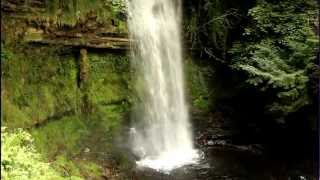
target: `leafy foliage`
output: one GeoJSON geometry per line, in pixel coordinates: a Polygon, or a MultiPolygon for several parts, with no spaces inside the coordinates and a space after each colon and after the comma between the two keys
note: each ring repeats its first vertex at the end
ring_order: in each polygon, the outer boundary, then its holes
{"type": "Polygon", "coordinates": [[[34,147],[33,142],[31,135],[22,129],[18,129],[13,132],[8,132],[5,127],[1,127],[1,178],[5,180],[7,179],[14,180],[34,180],[43,179],[54,180],[65,179],[58,174],[55,170],[42,160],[40,154],[38,154],[34,147]]]}
{"type": "Polygon", "coordinates": [[[220,61],[224,61],[226,53],[228,37],[229,30],[231,29],[238,23],[241,16],[237,9],[231,7],[227,7],[227,2],[220,0],[201,0],[196,2],[191,2],[189,6],[191,14],[190,20],[186,22],[185,29],[188,39],[190,39],[192,48],[200,50],[201,54],[206,54],[210,58],[220,61]]]}
{"type": "Polygon", "coordinates": [[[248,12],[252,22],[245,29],[241,42],[234,43],[233,49],[230,51],[233,56],[233,61],[232,68],[247,73],[247,83],[259,88],[263,91],[267,91],[273,93],[272,102],[268,106],[268,110],[273,113],[285,115],[296,111],[310,102],[310,98],[307,92],[308,90],[307,84],[309,80],[309,69],[313,68],[316,53],[316,49],[318,42],[313,27],[316,20],[317,6],[313,0],[301,1],[283,0],[279,2],[274,2],[262,0],[248,12]]]}

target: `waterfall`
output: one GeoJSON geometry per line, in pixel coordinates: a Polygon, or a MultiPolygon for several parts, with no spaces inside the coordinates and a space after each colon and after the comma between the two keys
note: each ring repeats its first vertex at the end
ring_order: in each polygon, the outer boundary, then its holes
{"type": "Polygon", "coordinates": [[[197,157],[197,153],[193,146],[191,127],[189,121],[188,110],[185,99],[182,57],[181,39],[180,35],[181,15],[181,0],[130,0],[128,3],[128,24],[130,37],[132,41],[131,47],[133,66],[134,70],[137,74],[136,83],[137,101],[135,113],[137,121],[131,131],[131,140],[133,152],[141,159],[136,164],[159,170],[168,171],[184,165],[196,162],[197,157]]]}

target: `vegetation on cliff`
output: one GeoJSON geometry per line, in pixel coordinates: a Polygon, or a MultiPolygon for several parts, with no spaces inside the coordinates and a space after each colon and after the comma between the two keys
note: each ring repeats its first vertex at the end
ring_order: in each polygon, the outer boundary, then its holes
{"type": "MultiPolygon", "coordinates": [[[[127,15],[124,0],[29,0],[23,1],[3,0],[1,4],[2,17],[1,28],[1,119],[2,126],[1,133],[1,179],[99,179],[115,177],[131,168],[132,165],[125,153],[119,152],[117,145],[125,142],[121,135],[130,123],[131,104],[137,99],[133,96],[132,71],[126,50],[128,45],[126,21],[127,15]]],[[[285,130],[285,137],[314,135],[316,131],[317,102],[316,97],[318,89],[315,81],[319,79],[319,68],[316,64],[316,55],[319,42],[317,11],[320,7],[312,0],[283,0],[279,1],[267,0],[248,1],[216,0],[190,0],[184,2],[184,28],[185,54],[186,92],[192,115],[206,116],[202,122],[208,123],[231,120],[246,136],[245,143],[269,143],[267,138],[280,137],[281,133],[273,135],[275,129],[285,130]]],[[[237,143],[242,143],[239,136],[237,143]]]]}
{"type": "Polygon", "coordinates": [[[298,1],[284,0],[280,1],[264,0],[253,2],[242,1],[238,2],[204,0],[197,2],[191,1],[187,3],[190,12],[185,13],[191,16],[185,23],[186,37],[190,42],[196,53],[203,58],[212,60],[212,66],[226,67],[230,71],[229,75],[238,77],[225,77],[241,89],[242,88],[258,89],[267,96],[268,101],[265,105],[265,112],[281,118],[287,117],[290,114],[297,112],[302,108],[310,105],[315,97],[314,85],[314,75],[317,71],[316,61],[317,49],[319,45],[319,40],[316,32],[318,28],[317,10],[319,7],[316,2],[312,0],[304,1],[298,1]]]}

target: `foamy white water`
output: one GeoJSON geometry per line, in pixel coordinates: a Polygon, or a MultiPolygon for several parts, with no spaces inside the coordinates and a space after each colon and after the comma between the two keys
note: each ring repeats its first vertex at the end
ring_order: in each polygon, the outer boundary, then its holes
{"type": "Polygon", "coordinates": [[[193,146],[192,135],[184,91],[184,84],[180,30],[181,18],[181,4],[180,0],[128,0],[128,23],[130,36],[133,41],[131,48],[132,48],[133,68],[137,71],[136,88],[139,100],[136,106],[135,116],[138,121],[133,129],[131,129],[131,140],[133,152],[141,159],[136,163],[141,166],[146,166],[158,170],[169,171],[173,169],[187,164],[196,163],[198,157],[197,152],[193,146]]]}

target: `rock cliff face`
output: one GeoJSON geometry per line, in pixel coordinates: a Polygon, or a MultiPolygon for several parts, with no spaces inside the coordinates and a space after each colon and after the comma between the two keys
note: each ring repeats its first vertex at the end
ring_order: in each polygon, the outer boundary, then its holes
{"type": "MultiPolygon", "coordinates": [[[[112,56],[126,56],[125,51],[128,47],[127,31],[125,25],[125,18],[120,19],[121,12],[120,8],[104,1],[81,2],[71,1],[26,0],[3,0],[1,4],[2,21],[1,22],[1,41],[3,49],[4,61],[2,61],[4,66],[9,68],[4,70],[4,96],[14,98],[13,94],[6,95],[11,88],[19,89],[10,83],[11,78],[21,77],[28,80],[34,78],[34,75],[28,76],[28,72],[34,74],[40,74],[43,76],[47,76],[49,68],[53,70],[50,76],[58,76],[58,69],[63,69],[68,73],[75,73],[76,77],[63,77],[66,81],[70,81],[69,88],[75,85],[79,85],[79,81],[91,81],[96,82],[93,79],[83,78],[84,74],[89,77],[89,73],[90,66],[95,66],[91,62],[91,52],[99,49],[106,50],[110,50],[112,56]],[[16,66],[20,66],[28,70],[17,70],[14,75],[10,67],[14,62],[16,66]],[[34,66],[41,66],[41,68],[29,67],[21,63],[31,61],[34,66]],[[71,67],[59,64],[59,60],[64,60],[73,66],[71,67]],[[105,14],[98,13],[103,10],[105,14]],[[39,62],[33,59],[41,59],[39,62]],[[57,61],[54,65],[52,61],[57,61]],[[6,74],[12,75],[7,77],[6,74]],[[85,61],[83,59],[90,59],[85,61]],[[89,53],[86,52],[90,49],[89,53]],[[124,52],[119,54],[120,51],[124,52]]],[[[60,108],[55,101],[52,110],[35,119],[50,119],[51,116],[56,117],[56,113],[61,114],[64,108],[68,111],[76,109],[69,107],[60,108]]],[[[87,85],[89,86],[78,90],[86,94],[91,91],[92,85],[87,85]]],[[[28,89],[33,83],[23,83],[26,89],[21,89],[21,91],[28,89]]],[[[59,81],[62,79],[58,77],[54,80],[59,81]]],[[[6,120],[13,123],[16,120],[6,120]]],[[[34,96],[35,91],[29,94],[34,96]]],[[[45,83],[49,83],[54,82],[51,80],[45,83]]],[[[89,100],[85,100],[88,106],[89,100]]],[[[66,99],[62,96],[57,98],[66,99]]],[[[18,106],[18,110],[22,109],[18,106]]]]}
{"type": "MultiPolygon", "coordinates": [[[[128,45],[127,33],[125,19],[118,19],[119,12],[114,12],[104,16],[100,15],[94,11],[96,9],[88,7],[84,13],[78,8],[72,8],[78,10],[78,14],[74,14],[70,13],[70,5],[77,6],[73,3],[75,2],[67,1],[63,3],[59,2],[54,13],[50,12],[50,3],[54,3],[45,0],[17,1],[9,0],[1,1],[1,9],[3,16],[3,21],[1,25],[3,35],[2,38],[4,42],[12,37],[20,42],[33,43],[52,45],[58,45],[74,47],[96,48],[103,49],[127,49],[128,45]]],[[[112,6],[100,4],[105,12],[114,11],[112,6]]]]}
{"type": "Polygon", "coordinates": [[[128,58],[126,52],[128,44],[126,25],[120,6],[102,0],[84,1],[13,0],[3,0],[1,4],[1,64],[2,68],[1,85],[1,110],[1,119],[2,125],[12,128],[25,128],[30,131],[34,139],[38,151],[60,171],[67,177],[76,176],[87,178],[102,179],[106,171],[109,179],[115,172],[114,167],[116,163],[122,162],[126,163],[125,157],[114,154],[116,147],[111,146],[120,131],[123,124],[127,124],[130,102],[130,71],[128,58]]]}

